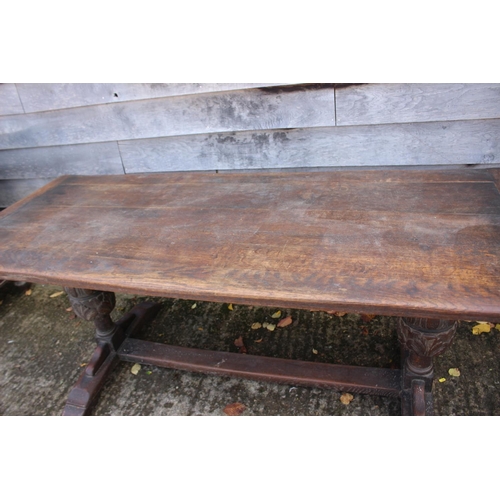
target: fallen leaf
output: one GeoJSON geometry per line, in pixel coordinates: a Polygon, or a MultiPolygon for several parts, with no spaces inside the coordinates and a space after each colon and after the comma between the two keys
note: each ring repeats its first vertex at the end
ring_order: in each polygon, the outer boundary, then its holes
{"type": "Polygon", "coordinates": [[[491,331],[491,327],[489,323],[481,322],[479,323],[471,329],[473,330],[472,331],[473,335],[479,335],[482,333],[486,333],[491,331]]]}
{"type": "Polygon", "coordinates": [[[276,312],[270,316],[274,319],[280,318],[282,313],[281,312],[280,310],[276,312]]]}
{"type": "Polygon", "coordinates": [[[32,291],[33,290],[29,289],[25,291],[25,295],[30,296],[32,293],[32,291]]]}
{"type": "Polygon", "coordinates": [[[270,331],[274,331],[276,329],[276,325],[272,324],[267,323],[269,324],[266,325],[266,329],[270,331]]]}
{"type": "Polygon", "coordinates": [[[495,329],[500,330],[500,324],[496,324],[495,329]]]}
{"type": "MultiPolygon", "coordinates": [[[[328,314],[338,316],[340,317],[345,315],[348,314],[344,312],[340,312],[333,310],[324,310],[323,312],[327,313],[328,314]]],[[[312,310],[313,312],[316,310],[312,310]]]]}
{"type": "Polygon", "coordinates": [[[460,372],[458,368],[450,368],[448,371],[449,375],[453,376],[454,377],[458,377],[460,376],[460,372]]]}
{"type": "Polygon", "coordinates": [[[140,370],[141,370],[141,365],[137,363],[132,366],[131,371],[132,374],[137,375],[140,370]]]}
{"type": "Polygon", "coordinates": [[[361,330],[362,335],[368,335],[369,333],[369,331],[367,327],[365,325],[361,330]]]}
{"type": "Polygon", "coordinates": [[[80,364],[80,367],[84,367],[88,365],[86,364],[88,363],[84,362],[80,364]]]}
{"type": "Polygon", "coordinates": [[[441,383],[446,381],[446,378],[442,377],[443,378],[439,378],[439,382],[441,382],[441,383]]]}
{"type": "Polygon", "coordinates": [[[263,338],[261,338],[257,340],[254,340],[255,343],[261,343],[263,340],[263,338]]]}
{"type": "Polygon", "coordinates": [[[264,325],[260,324],[262,323],[256,322],[251,325],[251,329],[255,330],[260,328],[264,325]]]}
{"type": "Polygon", "coordinates": [[[147,371],[146,373],[147,375],[151,375],[152,373],[152,371],[147,371]]]}
{"type": "Polygon", "coordinates": [[[234,341],[234,345],[237,347],[242,347],[244,346],[244,342],[243,341],[242,336],[241,336],[234,341]]]}
{"type": "Polygon", "coordinates": [[[289,317],[284,318],[278,322],[277,326],[281,328],[290,325],[292,322],[293,321],[291,316],[287,316],[289,317]]]}
{"type": "Polygon", "coordinates": [[[197,305],[195,302],[191,307],[191,309],[195,309],[197,306],[197,305]]]}
{"type": "Polygon", "coordinates": [[[318,354],[318,351],[317,350],[313,348],[312,350],[313,354],[318,354]]]}
{"type": "Polygon", "coordinates": [[[56,292],[50,295],[49,298],[54,298],[60,296],[64,294],[64,291],[59,291],[61,292],[56,292]]]}
{"type": "Polygon", "coordinates": [[[343,393],[340,397],[340,401],[345,405],[349,405],[351,401],[352,401],[354,397],[352,394],[348,393],[343,393]]]}
{"type": "Polygon", "coordinates": [[[231,416],[239,416],[245,411],[246,407],[246,406],[241,403],[231,403],[226,406],[223,411],[226,415],[231,416]]]}
{"type": "Polygon", "coordinates": [[[1,301],[0,299],[0,305],[3,303],[2,299],[1,301]]]}
{"type": "Polygon", "coordinates": [[[228,306],[228,309],[232,311],[233,309],[234,311],[233,307],[232,303],[231,305],[230,303],[228,306]]]}
{"type": "Polygon", "coordinates": [[[371,321],[375,318],[376,315],[374,314],[361,314],[361,319],[363,322],[367,322],[367,323],[371,321]]]}
{"type": "Polygon", "coordinates": [[[71,306],[65,309],[67,312],[71,312],[72,311],[72,307],[71,306]]]}

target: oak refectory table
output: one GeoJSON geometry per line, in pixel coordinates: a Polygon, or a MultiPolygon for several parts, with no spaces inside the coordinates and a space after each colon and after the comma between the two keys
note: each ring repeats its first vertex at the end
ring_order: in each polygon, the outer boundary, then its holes
{"type": "Polygon", "coordinates": [[[0,276],[4,279],[63,285],[76,314],[96,324],[97,348],[70,394],[63,414],[88,414],[107,375],[119,359],[166,367],[295,384],[312,385],[338,390],[401,397],[403,414],[432,414],[433,357],[443,352],[452,342],[458,319],[496,321],[500,319],[500,170],[463,168],[436,170],[393,169],[296,172],[165,173],[116,176],[63,176],[0,213],[0,276]],[[109,315],[115,304],[115,292],[243,304],[400,316],[398,334],[403,356],[401,370],[338,365],[175,347],[134,338],[135,332],[157,312],[154,303],[141,304],[114,323],[109,315]]]}

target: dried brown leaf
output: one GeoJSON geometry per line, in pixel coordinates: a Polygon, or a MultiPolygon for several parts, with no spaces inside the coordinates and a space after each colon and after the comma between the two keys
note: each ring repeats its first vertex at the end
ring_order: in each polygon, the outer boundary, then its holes
{"type": "Polygon", "coordinates": [[[341,317],[347,314],[346,312],[340,312],[333,310],[325,310],[324,312],[328,314],[333,315],[340,317],[341,317]]]}
{"type": "Polygon", "coordinates": [[[231,416],[239,416],[245,411],[246,407],[246,406],[241,403],[231,403],[226,406],[223,411],[226,415],[231,416]]]}
{"type": "Polygon", "coordinates": [[[261,338],[257,340],[254,340],[255,343],[261,343],[263,340],[263,338],[261,338]]]}
{"type": "Polygon", "coordinates": [[[277,326],[281,328],[285,327],[291,324],[292,322],[293,321],[291,316],[289,316],[284,318],[278,322],[277,326]]]}
{"type": "Polygon", "coordinates": [[[25,295],[30,296],[32,293],[32,291],[33,290],[29,289],[25,291],[25,295]]]}
{"type": "Polygon", "coordinates": [[[362,327],[361,331],[362,335],[366,335],[365,336],[369,334],[369,331],[367,327],[365,326],[363,327],[362,327]]]}
{"type": "Polygon", "coordinates": [[[64,294],[64,291],[59,291],[61,292],[56,292],[50,295],[49,298],[54,298],[60,296],[64,294]]]}
{"type": "Polygon", "coordinates": [[[244,347],[244,344],[242,336],[240,336],[234,341],[234,345],[237,347],[244,347]]]}
{"type": "Polygon", "coordinates": [[[371,321],[375,318],[376,315],[374,314],[361,314],[361,319],[362,321],[367,323],[371,321]]]}
{"type": "Polygon", "coordinates": [[[65,309],[67,312],[71,312],[73,310],[71,306],[65,309]]]}

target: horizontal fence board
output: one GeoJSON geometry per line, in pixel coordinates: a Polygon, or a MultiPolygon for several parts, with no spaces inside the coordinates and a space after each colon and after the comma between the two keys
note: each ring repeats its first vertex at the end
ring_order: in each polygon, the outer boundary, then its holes
{"type": "Polygon", "coordinates": [[[23,114],[24,112],[22,104],[20,100],[14,83],[0,83],[0,115],[6,115],[23,114]]]}
{"type": "Polygon", "coordinates": [[[254,169],[267,168],[357,166],[480,164],[499,163],[500,154],[500,120],[476,120],[472,121],[442,122],[350,127],[329,127],[308,129],[240,132],[118,142],[126,173],[196,170],[254,169]]]}
{"type": "Polygon", "coordinates": [[[89,144],[20,149],[0,150],[0,179],[18,179],[55,177],[66,174],[85,175],[110,174],[123,174],[124,172],[119,151],[116,142],[110,143],[93,143],[89,144]]]}
{"type": "Polygon", "coordinates": [[[0,207],[6,207],[18,201],[27,196],[36,190],[42,187],[53,179],[49,178],[42,178],[38,179],[27,179],[5,180],[0,180],[0,207]]]}
{"type": "Polygon", "coordinates": [[[334,88],[305,89],[299,86],[296,92],[277,92],[256,89],[126,102],[4,117],[0,117],[0,149],[22,148],[110,141],[238,130],[255,130],[279,128],[296,128],[334,125],[334,88]]]}
{"type": "Polygon", "coordinates": [[[481,84],[374,84],[354,86],[336,89],[336,109],[337,125],[353,125],[455,120],[500,118],[500,83],[481,84]]]}
{"type": "Polygon", "coordinates": [[[284,84],[270,83],[18,83],[17,87],[27,113],[117,102],[193,94],[225,91],[261,87],[272,87],[284,84]]]}

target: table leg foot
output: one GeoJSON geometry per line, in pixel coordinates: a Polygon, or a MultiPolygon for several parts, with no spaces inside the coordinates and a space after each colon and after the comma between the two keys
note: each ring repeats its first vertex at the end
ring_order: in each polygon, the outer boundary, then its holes
{"type": "Polygon", "coordinates": [[[95,320],[97,345],[90,361],[81,374],[77,382],[70,393],[63,412],[64,416],[76,416],[89,415],[99,393],[111,371],[119,360],[117,351],[125,339],[136,334],[145,324],[153,319],[160,308],[159,304],[147,302],[138,305],[116,322],[111,321],[110,314],[115,304],[115,298],[113,293],[79,289],[66,289],[75,312],[78,316],[88,320],[95,320]]]}

